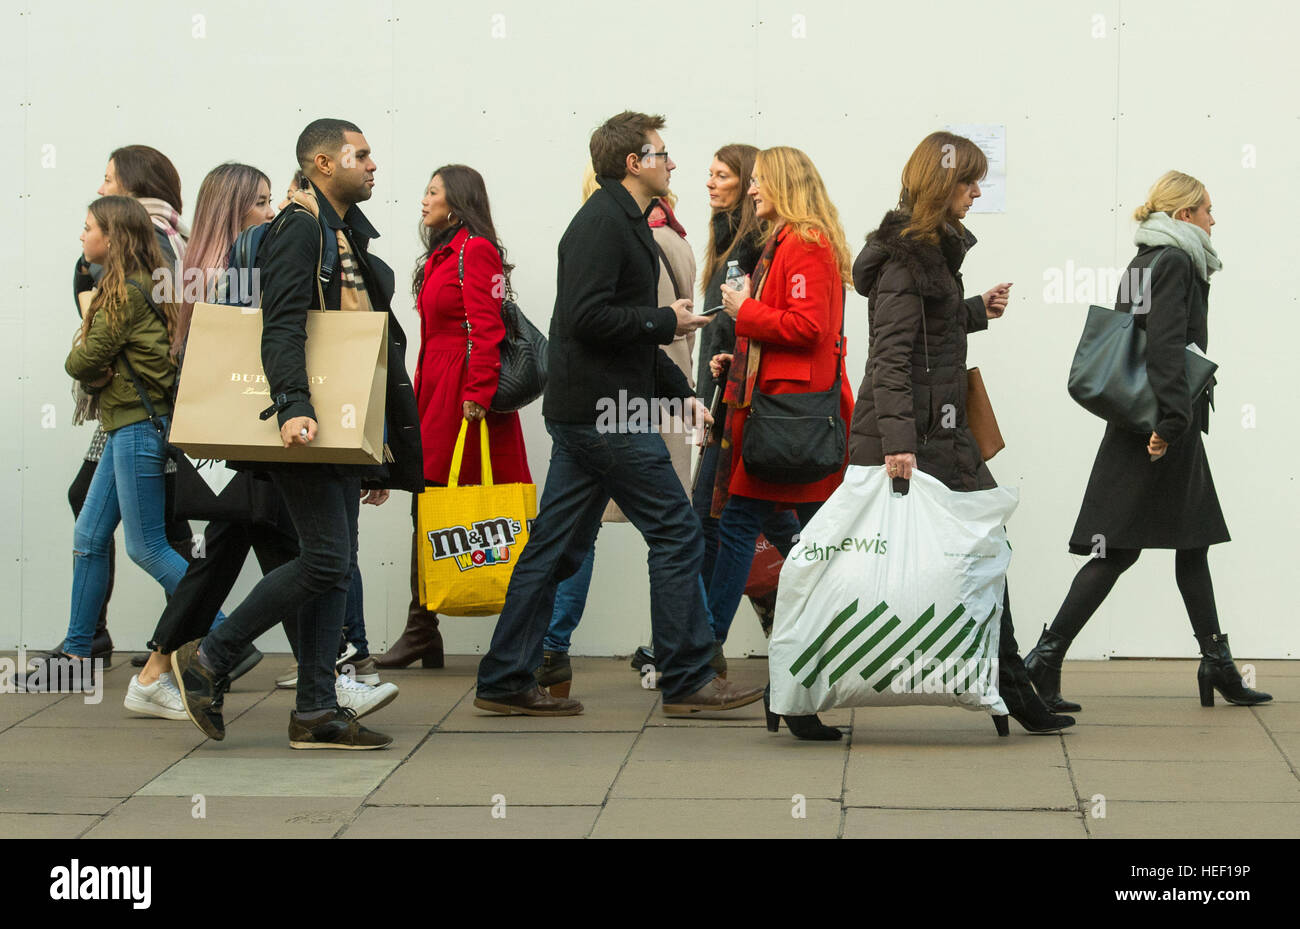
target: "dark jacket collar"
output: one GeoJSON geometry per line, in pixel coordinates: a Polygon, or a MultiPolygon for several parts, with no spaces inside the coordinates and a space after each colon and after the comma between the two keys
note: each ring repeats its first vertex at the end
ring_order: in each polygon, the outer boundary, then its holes
{"type": "Polygon", "coordinates": [[[366,242],[380,237],[378,233],[356,204],[351,205],[341,220],[327,197],[313,183],[318,205],[321,222],[331,229],[344,229],[354,233],[366,242]]]}
{"type": "Polygon", "coordinates": [[[926,297],[940,296],[951,291],[966,253],[976,244],[976,237],[967,229],[958,235],[955,230],[940,233],[940,241],[937,245],[923,242],[901,233],[910,220],[910,213],[895,209],[886,214],[878,228],[867,237],[867,246],[855,265],[855,284],[861,279],[864,294],[872,286],[888,260],[897,259],[908,269],[919,292],[926,297]]]}
{"type": "Polygon", "coordinates": [[[639,207],[636,201],[620,180],[600,175],[596,180],[600,185],[615,201],[630,218],[647,219],[650,211],[654,206],[657,200],[652,200],[649,206],[643,211],[639,207]]]}

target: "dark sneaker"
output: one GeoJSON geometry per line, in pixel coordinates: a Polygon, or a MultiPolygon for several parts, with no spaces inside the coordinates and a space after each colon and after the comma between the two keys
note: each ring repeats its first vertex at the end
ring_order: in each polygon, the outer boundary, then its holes
{"type": "Polygon", "coordinates": [[[250,643],[246,648],[228,675],[228,679],[232,682],[247,673],[263,659],[263,654],[250,643]]]}
{"type": "Polygon", "coordinates": [[[288,731],[291,749],[373,750],[385,748],[393,742],[392,737],[366,728],[359,723],[355,711],[347,708],[338,708],[333,715],[328,715],[308,721],[300,721],[296,712],[291,711],[288,731]]]}
{"type": "Polygon", "coordinates": [[[655,664],[655,658],[652,646],[640,646],[635,650],[630,663],[632,668],[636,670],[643,675],[647,673],[655,664]]]}
{"type": "Polygon", "coordinates": [[[171,665],[187,716],[208,737],[217,741],[224,739],[225,732],[222,711],[224,695],[229,686],[228,677],[216,675],[203,666],[198,657],[200,639],[185,644],[171,653],[171,665]]]}

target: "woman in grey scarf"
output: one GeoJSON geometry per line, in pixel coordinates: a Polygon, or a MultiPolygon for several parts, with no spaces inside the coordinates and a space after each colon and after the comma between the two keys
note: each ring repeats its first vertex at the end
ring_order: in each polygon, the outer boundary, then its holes
{"type": "Polygon", "coordinates": [[[1200,396],[1192,396],[1186,379],[1185,352],[1190,345],[1207,350],[1209,277],[1223,266],[1211,243],[1211,202],[1203,183],[1188,175],[1170,170],[1157,181],[1134,217],[1140,224],[1134,237],[1138,250],[1121,282],[1116,310],[1132,308],[1131,281],[1142,280],[1146,310],[1135,315],[1135,324],[1145,329],[1147,373],[1160,410],[1155,430],[1148,437],[1108,425],[1099,449],[1069,547],[1073,553],[1093,556],[1077,575],[1057,615],[1024,662],[1043,700],[1056,712],[1079,712],[1080,706],[1061,697],[1061,663],[1071,642],[1104,600],[1119,577],[1148,548],[1175,549],[1175,578],[1202,654],[1197,678],[1202,706],[1213,706],[1215,689],[1232,704],[1252,705],[1272,700],[1270,695],[1244,687],[1219,624],[1208,563],[1208,545],[1230,541],[1200,435],[1207,430],[1214,383],[1200,396]]]}

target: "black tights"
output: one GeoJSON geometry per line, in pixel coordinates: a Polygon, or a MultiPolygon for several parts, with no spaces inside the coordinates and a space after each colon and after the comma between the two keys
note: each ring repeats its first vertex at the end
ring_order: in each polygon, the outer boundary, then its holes
{"type": "MultiPolygon", "coordinates": [[[[1105,557],[1093,557],[1078,573],[1051,627],[1051,632],[1072,641],[1108,595],[1121,574],[1138,560],[1141,549],[1112,549],[1107,550],[1105,557]]],[[[1220,629],[1208,564],[1208,547],[1176,550],[1175,573],[1177,585],[1184,602],[1195,635],[1202,636],[1218,633],[1220,629]]]]}

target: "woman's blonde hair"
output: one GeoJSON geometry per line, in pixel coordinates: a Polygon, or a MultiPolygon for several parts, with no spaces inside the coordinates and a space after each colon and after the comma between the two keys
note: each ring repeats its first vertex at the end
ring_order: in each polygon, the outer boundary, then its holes
{"type": "MultiPolygon", "coordinates": [[[[845,283],[851,282],[851,265],[844,231],[836,208],[829,197],[819,172],[806,154],[797,148],[779,146],[760,151],[756,158],[755,171],[761,182],[762,197],[771,204],[780,220],[807,242],[816,243],[823,238],[832,248],[841,279],[845,283]]],[[[764,222],[764,236],[772,234],[772,223],[764,222]]]]}
{"type": "MultiPolygon", "coordinates": [[[[152,280],[155,270],[165,267],[153,223],[144,207],[135,198],[124,196],[107,196],[90,203],[89,211],[95,222],[109,241],[109,252],[103,263],[104,270],[74,343],[84,343],[96,315],[103,312],[110,331],[119,332],[125,321],[125,311],[129,301],[128,277],[141,275],[152,280]]],[[[176,335],[177,305],[173,302],[164,302],[160,306],[165,316],[169,341],[176,335]]]]}
{"type": "Polygon", "coordinates": [[[902,172],[899,209],[910,214],[910,220],[901,233],[932,245],[937,244],[939,231],[947,225],[952,225],[960,232],[964,231],[962,224],[950,214],[950,203],[957,183],[976,183],[987,174],[987,159],[982,150],[968,138],[944,131],[935,131],[922,140],[909,158],[902,172]]]}
{"type": "Polygon", "coordinates": [[[1160,177],[1149,190],[1145,202],[1135,210],[1133,216],[1136,221],[1143,222],[1154,212],[1164,212],[1172,217],[1183,208],[1195,210],[1206,200],[1206,188],[1198,179],[1181,172],[1170,170],[1160,177]]]}

